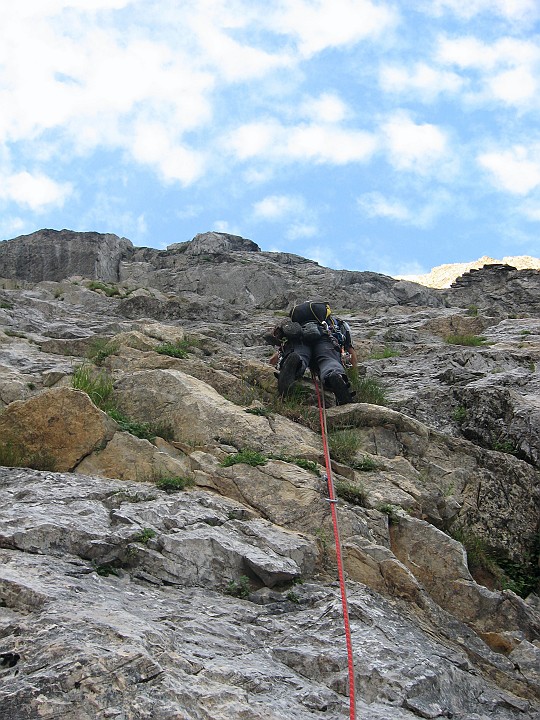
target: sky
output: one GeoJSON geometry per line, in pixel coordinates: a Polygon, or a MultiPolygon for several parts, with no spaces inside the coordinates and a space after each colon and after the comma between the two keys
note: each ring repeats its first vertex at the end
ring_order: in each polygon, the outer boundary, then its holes
{"type": "Polygon", "coordinates": [[[254,240],[263,250],[292,252],[330,267],[398,275],[423,273],[440,264],[519,255],[540,255],[540,0],[17,0],[0,0],[0,241],[46,228],[112,233],[129,239],[137,246],[162,248],[210,230],[230,233],[254,240]]]}

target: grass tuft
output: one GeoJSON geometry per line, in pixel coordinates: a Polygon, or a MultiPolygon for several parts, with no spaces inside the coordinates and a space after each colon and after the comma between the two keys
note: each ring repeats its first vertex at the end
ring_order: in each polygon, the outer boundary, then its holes
{"type": "Polygon", "coordinates": [[[328,442],[331,455],[336,461],[346,464],[353,462],[356,454],[360,447],[360,439],[355,429],[344,429],[337,430],[329,434],[328,438],[328,442]]]}
{"type": "Polygon", "coordinates": [[[187,337],[175,343],[170,343],[166,342],[159,345],[154,348],[155,352],[172,357],[183,359],[187,358],[190,348],[198,346],[195,339],[187,337]]]}
{"type": "Polygon", "coordinates": [[[113,391],[113,383],[109,374],[104,371],[99,371],[94,367],[88,363],[84,363],[75,369],[72,379],[72,384],[73,388],[78,389],[86,393],[94,404],[101,409],[105,409],[113,391]]]}
{"type": "Polygon", "coordinates": [[[99,366],[101,365],[106,358],[118,351],[119,345],[115,342],[101,338],[96,338],[91,344],[86,356],[88,360],[99,366]]]}
{"type": "Polygon", "coordinates": [[[221,463],[221,467],[229,467],[236,464],[247,464],[253,466],[265,465],[268,461],[268,458],[260,452],[248,449],[244,449],[233,455],[227,456],[221,463]]]}
{"type": "Polygon", "coordinates": [[[337,496],[351,504],[363,507],[367,507],[367,496],[363,487],[359,487],[350,482],[344,481],[340,481],[335,484],[335,491],[337,496]]]}
{"type": "Polygon", "coordinates": [[[445,338],[445,343],[450,344],[464,346],[484,346],[487,344],[487,340],[484,336],[480,336],[463,334],[458,334],[454,335],[450,335],[445,338]]]}
{"type": "Polygon", "coordinates": [[[349,465],[354,469],[363,472],[369,472],[377,470],[379,468],[379,464],[369,456],[365,456],[360,460],[353,460],[349,465]]]}
{"type": "Polygon", "coordinates": [[[89,290],[96,291],[100,291],[109,297],[118,296],[120,295],[120,291],[116,288],[110,285],[108,285],[99,281],[91,281],[87,286],[89,290]]]}
{"type": "Polygon", "coordinates": [[[356,368],[352,368],[347,371],[352,390],[356,392],[355,398],[355,402],[367,403],[384,406],[388,404],[388,390],[384,385],[374,378],[368,377],[360,377],[356,368]]]}
{"type": "Polygon", "coordinates": [[[158,489],[162,490],[168,494],[171,494],[183,491],[187,488],[194,485],[194,480],[190,478],[178,476],[173,476],[169,477],[163,477],[157,480],[155,484],[158,489]]]}
{"type": "Polygon", "coordinates": [[[371,353],[368,359],[373,359],[377,360],[400,356],[400,352],[390,346],[385,346],[382,351],[378,351],[371,353]]]}
{"type": "Polygon", "coordinates": [[[146,422],[140,422],[132,419],[126,416],[120,411],[113,407],[107,407],[106,411],[109,416],[117,422],[121,430],[129,433],[141,439],[145,439],[153,442],[157,436],[167,440],[172,439],[173,433],[172,429],[168,426],[164,425],[156,425],[146,422]]]}

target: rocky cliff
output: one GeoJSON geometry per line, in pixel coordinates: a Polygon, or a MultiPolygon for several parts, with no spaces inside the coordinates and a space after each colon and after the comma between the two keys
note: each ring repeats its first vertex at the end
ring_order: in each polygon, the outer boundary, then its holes
{"type": "Polygon", "coordinates": [[[348,586],[359,718],[531,719],[540,717],[540,611],[539,591],[540,273],[496,263],[462,276],[450,289],[438,290],[368,272],[333,271],[294,255],[262,252],[252,240],[210,232],[162,251],[138,247],[112,235],[48,230],[0,243],[0,671],[0,719],[171,718],[271,720],[348,717],[347,659],[315,397],[307,378],[296,397],[279,402],[263,332],[281,320],[292,302],[314,296],[325,298],[351,325],[361,364],[353,377],[358,403],[328,409],[328,426],[348,586]]]}

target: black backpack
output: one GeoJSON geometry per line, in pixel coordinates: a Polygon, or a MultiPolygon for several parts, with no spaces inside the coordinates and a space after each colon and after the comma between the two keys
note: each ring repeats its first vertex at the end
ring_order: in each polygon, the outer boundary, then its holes
{"type": "Polygon", "coordinates": [[[321,324],[325,321],[330,314],[330,308],[328,303],[324,302],[304,302],[297,305],[291,310],[290,315],[291,320],[298,323],[302,326],[310,322],[315,322],[321,324]]]}

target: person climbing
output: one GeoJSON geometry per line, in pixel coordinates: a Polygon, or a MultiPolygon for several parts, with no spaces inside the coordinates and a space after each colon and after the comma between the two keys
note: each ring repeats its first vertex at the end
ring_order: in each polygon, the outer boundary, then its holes
{"type": "Polygon", "coordinates": [[[278,381],[278,390],[281,397],[286,396],[296,381],[301,378],[308,367],[318,373],[324,386],[334,393],[338,406],[355,401],[345,369],[348,366],[357,367],[357,357],[353,346],[349,324],[332,315],[329,303],[307,301],[294,306],[289,315],[290,319],[265,335],[265,339],[273,344],[279,344],[280,348],[269,361],[279,370],[278,381]]]}

